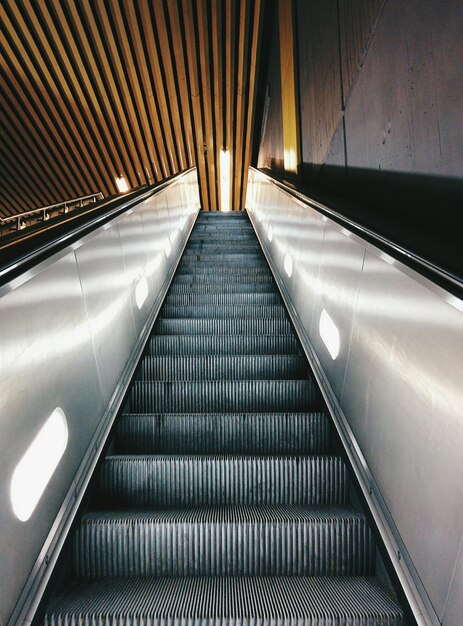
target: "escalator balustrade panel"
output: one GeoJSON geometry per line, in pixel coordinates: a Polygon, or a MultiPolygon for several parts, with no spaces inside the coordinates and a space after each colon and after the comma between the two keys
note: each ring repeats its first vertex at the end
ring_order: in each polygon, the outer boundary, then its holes
{"type": "Polygon", "coordinates": [[[329,421],[322,411],[321,398],[270,271],[246,214],[228,215],[200,213],[119,417],[109,454],[98,471],[91,509],[82,516],[72,540],[71,579],[53,593],[42,620],[46,626],[147,626],[226,625],[400,626],[404,616],[393,594],[375,576],[376,546],[363,511],[350,504],[348,471],[341,455],[337,453],[329,421]]]}

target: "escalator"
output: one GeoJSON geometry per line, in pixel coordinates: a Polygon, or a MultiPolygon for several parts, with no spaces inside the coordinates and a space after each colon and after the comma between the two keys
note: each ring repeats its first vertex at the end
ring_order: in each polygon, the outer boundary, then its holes
{"type": "Polygon", "coordinates": [[[71,540],[69,578],[54,589],[40,621],[48,626],[242,624],[266,626],[281,624],[397,626],[403,623],[403,614],[392,592],[376,576],[376,545],[365,515],[352,501],[348,471],[322,408],[321,398],[247,216],[203,213],[198,218],[132,384],[110,446],[96,477],[90,507],[82,516],[71,540]]]}

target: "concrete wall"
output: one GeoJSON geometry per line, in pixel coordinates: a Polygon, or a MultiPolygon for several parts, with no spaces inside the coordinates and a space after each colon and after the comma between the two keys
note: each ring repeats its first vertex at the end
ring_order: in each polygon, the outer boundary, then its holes
{"type": "MultiPolygon", "coordinates": [[[[301,178],[315,189],[350,200],[352,205],[343,207],[345,212],[372,227],[457,272],[462,274],[457,231],[463,204],[463,63],[463,13],[460,0],[326,0],[322,2],[295,0],[302,161],[301,178]]],[[[279,116],[270,114],[259,156],[259,166],[272,168],[274,162],[281,158],[282,146],[275,140],[281,132],[279,116]]],[[[278,74],[276,45],[272,45],[273,54],[269,61],[268,75],[274,98],[278,74]]]]}

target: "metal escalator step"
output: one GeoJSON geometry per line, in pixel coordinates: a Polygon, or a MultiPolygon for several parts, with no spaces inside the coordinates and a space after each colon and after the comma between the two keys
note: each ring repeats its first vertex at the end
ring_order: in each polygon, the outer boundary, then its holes
{"type": "Polygon", "coordinates": [[[253,264],[251,267],[249,264],[241,265],[229,263],[225,265],[216,263],[213,267],[209,264],[205,263],[200,264],[196,263],[185,263],[180,262],[176,272],[175,281],[180,274],[200,275],[210,274],[214,276],[220,276],[222,281],[232,282],[233,277],[242,275],[249,279],[260,275],[274,279],[267,264],[263,262],[259,264],[253,264]]]}
{"type": "Polygon", "coordinates": [[[133,511],[90,513],[84,516],[75,535],[73,549],[73,574],[80,578],[144,576],[370,576],[374,568],[375,548],[371,531],[363,514],[345,508],[333,507],[265,506],[250,506],[233,507],[190,507],[142,512],[133,511]]]}
{"type": "Polygon", "coordinates": [[[231,356],[246,355],[297,355],[302,354],[296,337],[288,335],[251,335],[247,336],[235,335],[154,335],[149,339],[148,354],[161,356],[192,355],[227,355],[231,356]]]}
{"type": "Polygon", "coordinates": [[[404,615],[396,601],[371,577],[193,577],[155,577],[85,580],[76,581],[54,598],[46,612],[43,626],[153,626],[372,626],[404,626],[404,615]]]}
{"type": "Polygon", "coordinates": [[[220,282],[201,283],[193,282],[174,281],[171,285],[168,295],[193,294],[191,295],[200,294],[278,294],[276,287],[270,281],[255,283],[242,281],[224,284],[220,282]]]}
{"type": "Polygon", "coordinates": [[[216,320],[228,318],[233,319],[241,318],[262,319],[271,319],[286,318],[286,311],[283,304],[275,305],[200,305],[196,306],[192,305],[180,306],[164,304],[161,309],[159,319],[169,318],[173,319],[180,318],[187,318],[198,319],[207,318],[216,320]]]}
{"type": "Polygon", "coordinates": [[[181,294],[169,294],[165,300],[165,305],[182,306],[191,306],[214,305],[218,306],[229,305],[282,305],[280,296],[275,293],[228,293],[196,294],[191,293],[181,294]]]}
{"type": "Polygon", "coordinates": [[[347,501],[347,468],[339,456],[280,456],[276,457],[238,456],[171,455],[163,456],[120,455],[107,457],[101,466],[97,491],[99,509],[113,509],[183,506],[236,505],[345,505],[347,501]]]}
{"type": "Polygon", "coordinates": [[[289,320],[284,318],[278,319],[212,319],[205,318],[200,319],[158,319],[155,325],[155,334],[162,335],[203,335],[207,334],[218,335],[285,335],[296,336],[289,320]]]}
{"type": "Polygon", "coordinates": [[[292,380],[308,378],[308,366],[305,357],[294,355],[247,355],[229,356],[225,355],[211,356],[194,356],[190,355],[174,356],[151,356],[147,355],[142,361],[136,373],[136,380],[145,381],[169,381],[244,380],[267,380],[276,379],[283,380],[288,379],[292,380]]]}
{"type": "Polygon", "coordinates": [[[220,272],[216,274],[202,274],[184,273],[176,274],[172,283],[173,286],[180,284],[197,285],[211,285],[218,286],[222,285],[226,288],[234,284],[243,285],[257,285],[262,284],[275,286],[274,280],[269,270],[260,274],[254,273],[249,274],[241,272],[235,273],[237,274],[220,272]]]}
{"type": "Polygon", "coordinates": [[[269,413],[149,414],[123,414],[116,426],[115,448],[117,453],[132,454],[207,454],[213,450],[216,454],[271,455],[289,455],[324,454],[329,450],[330,432],[329,423],[324,413],[269,413]]]}
{"type": "Polygon", "coordinates": [[[194,250],[186,250],[182,257],[182,263],[205,262],[209,263],[214,262],[225,263],[223,262],[244,263],[253,263],[257,261],[264,263],[264,260],[261,252],[249,252],[238,249],[232,252],[226,250],[213,252],[205,250],[198,251],[194,250]]]}
{"type": "Polygon", "coordinates": [[[319,410],[321,404],[320,393],[312,380],[285,380],[273,381],[258,380],[256,381],[221,381],[151,382],[135,381],[129,392],[124,411],[145,413],[162,412],[182,413],[197,412],[219,413],[224,412],[275,412],[279,411],[292,412],[319,410]]]}

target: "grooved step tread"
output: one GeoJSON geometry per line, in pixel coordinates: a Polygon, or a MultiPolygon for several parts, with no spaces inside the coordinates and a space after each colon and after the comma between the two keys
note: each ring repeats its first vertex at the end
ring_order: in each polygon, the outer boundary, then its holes
{"type": "Polygon", "coordinates": [[[330,455],[292,456],[271,456],[215,455],[113,455],[106,458],[101,466],[97,488],[98,505],[100,509],[113,508],[142,507],[231,505],[342,505],[346,505],[348,481],[347,469],[341,457],[330,455]]]}
{"type": "Polygon", "coordinates": [[[228,318],[218,319],[203,318],[201,319],[177,318],[158,319],[155,326],[155,334],[162,335],[170,334],[183,335],[202,335],[206,334],[223,335],[284,335],[295,336],[289,319],[285,318],[261,319],[232,319],[228,318]]]}
{"type": "Polygon", "coordinates": [[[251,335],[247,336],[237,335],[155,335],[150,338],[149,345],[149,354],[154,355],[176,356],[185,355],[196,356],[200,355],[209,356],[228,355],[232,356],[247,355],[297,355],[302,354],[296,337],[288,335],[251,335]]]}
{"type": "Polygon", "coordinates": [[[171,381],[242,380],[297,379],[307,378],[308,370],[307,363],[304,357],[295,355],[252,355],[230,356],[225,355],[213,356],[146,356],[139,367],[135,379],[143,381],[171,381]]]}
{"type": "Polygon", "coordinates": [[[160,314],[160,319],[164,319],[169,318],[174,319],[179,318],[208,319],[224,319],[229,318],[234,320],[239,319],[287,319],[286,310],[282,304],[274,305],[191,305],[178,306],[174,305],[164,304],[161,309],[160,314]]]}
{"type": "Polygon", "coordinates": [[[132,384],[123,412],[213,412],[272,412],[276,411],[293,412],[316,410],[321,406],[320,392],[312,380],[252,380],[234,381],[174,381],[152,382],[136,381],[132,384]]]}
{"type": "Polygon", "coordinates": [[[270,576],[322,576],[371,575],[374,567],[375,550],[371,533],[363,514],[344,508],[322,508],[290,506],[257,506],[211,507],[187,507],[146,512],[125,512],[115,511],[87,514],[81,522],[74,540],[74,574],[79,577],[154,576],[270,576]]]}
{"type": "Polygon", "coordinates": [[[277,290],[270,282],[266,283],[243,282],[239,283],[236,282],[224,284],[220,282],[202,283],[196,283],[192,280],[191,282],[173,282],[170,288],[169,295],[190,294],[269,294],[276,294],[277,290]]]}
{"type": "Polygon", "coordinates": [[[192,293],[176,294],[170,293],[165,300],[165,304],[177,306],[194,306],[211,305],[215,306],[222,305],[281,305],[281,299],[277,293],[225,293],[196,294],[192,293]]]}
{"type": "Polygon", "coordinates": [[[391,596],[380,587],[374,579],[361,577],[176,577],[109,579],[75,582],[53,600],[45,615],[45,626],[166,626],[286,626],[290,625],[307,626],[403,626],[403,613],[391,596]]]}
{"type": "Polygon", "coordinates": [[[210,454],[211,450],[218,454],[226,454],[289,455],[322,454],[328,452],[330,430],[329,423],[324,413],[273,413],[181,414],[123,414],[116,427],[116,452],[130,454],[210,454]]]}

